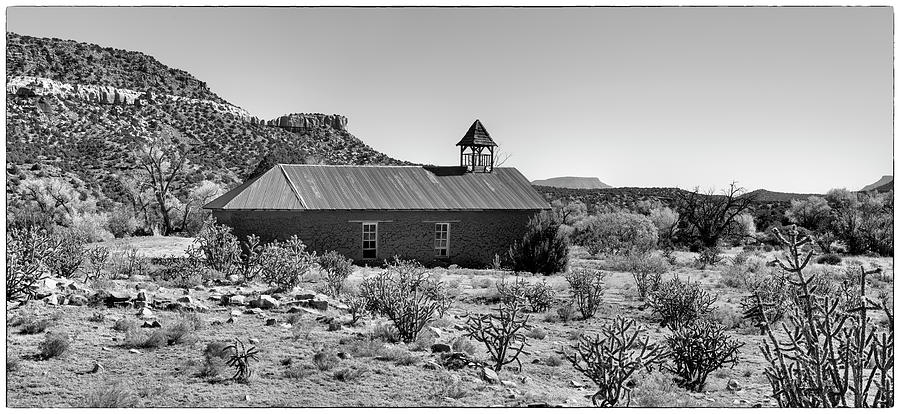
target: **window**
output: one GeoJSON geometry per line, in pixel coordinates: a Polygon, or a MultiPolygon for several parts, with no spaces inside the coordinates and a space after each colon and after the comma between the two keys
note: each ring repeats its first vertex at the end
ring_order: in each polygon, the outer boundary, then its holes
{"type": "Polygon", "coordinates": [[[378,234],[377,227],[377,223],[362,223],[362,255],[363,259],[373,259],[377,258],[377,238],[378,234]]]}
{"type": "Polygon", "coordinates": [[[435,223],[435,240],[434,242],[435,256],[440,257],[449,257],[449,237],[450,223],[435,223]]]}

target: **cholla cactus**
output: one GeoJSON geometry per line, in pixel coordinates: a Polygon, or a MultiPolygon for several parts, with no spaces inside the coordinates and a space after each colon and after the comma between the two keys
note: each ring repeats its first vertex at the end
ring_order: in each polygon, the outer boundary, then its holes
{"type": "Polygon", "coordinates": [[[13,230],[7,233],[6,268],[6,294],[7,300],[19,300],[25,303],[32,298],[37,291],[40,281],[45,278],[44,271],[46,267],[44,260],[50,251],[53,243],[51,238],[46,232],[32,228],[13,230]]]}
{"type": "MultiPolygon", "coordinates": [[[[797,299],[789,315],[789,324],[782,324],[787,340],[783,342],[778,341],[770,328],[761,349],[769,365],[764,372],[781,407],[848,407],[848,391],[852,398],[852,405],[858,407],[893,407],[893,315],[885,302],[877,303],[865,296],[865,277],[881,269],[861,270],[859,278],[859,302],[851,306],[845,306],[846,312],[841,312],[842,300],[830,291],[820,295],[816,292],[815,275],[805,276],[804,271],[812,255],[812,250],[804,251],[804,246],[812,242],[809,237],[800,237],[794,225],[785,237],[775,228],[775,235],[786,248],[785,257],[774,262],[790,274],[788,281],[798,289],[797,299]],[[891,323],[887,332],[876,333],[867,314],[869,310],[883,310],[891,323]],[[876,391],[874,396],[868,397],[873,383],[876,391]]],[[[764,309],[767,305],[757,296],[758,307],[764,309]]],[[[763,323],[768,324],[766,312],[761,312],[763,323]]]]}
{"type": "Polygon", "coordinates": [[[360,286],[360,293],[367,301],[367,310],[373,313],[382,315],[391,320],[399,333],[401,340],[408,343],[416,340],[420,331],[437,316],[442,307],[448,306],[444,296],[437,294],[444,291],[441,282],[429,278],[425,270],[418,262],[401,260],[395,257],[385,271],[365,279],[360,286]]]}
{"type": "Polygon", "coordinates": [[[528,327],[528,315],[523,316],[523,306],[521,302],[514,302],[507,304],[500,302],[494,313],[470,316],[467,321],[465,328],[467,332],[466,336],[484,344],[488,351],[494,364],[493,369],[499,372],[505,365],[516,362],[520,371],[522,367],[518,358],[523,349],[527,345],[526,338],[520,331],[528,327]]]}
{"type": "Polygon", "coordinates": [[[600,388],[592,397],[592,404],[602,407],[615,407],[625,396],[625,407],[630,405],[631,389],[628,385],[628,380],[636,371],[643,370],[651,371],[655,365],[660,365],[666,356],[664,348],[650,342],[648,335],[640,336],[644,329],[636,325],[635,321],[618,317],[613,321],[600,327],[600,333],[593,337],[582,334],[572,354],[566,353],[565,357],[573,364],[574,368],[592,380],[600,388]]]}

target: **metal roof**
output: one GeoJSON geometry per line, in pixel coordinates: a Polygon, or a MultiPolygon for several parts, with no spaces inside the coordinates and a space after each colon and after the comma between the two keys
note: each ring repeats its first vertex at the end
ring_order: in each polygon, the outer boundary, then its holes
{"type": "Polygon", "coordinates": [[[498,146],[492,139],[480,121],[481,120],[476,119],[459,143],[455,146],[470,146],[474,145],[479,146],[498,146]]]}
{"type": "Polygon", "coordinates": [[[549,205],[524,176],[513,168],[496,168],[490,173],[454,173],[447,169],[417,166],[361,166],[297,165],[279,164],[260,176],[250,180],[204,206],[205,209],[226,210],[528,210],[550,209],[549,205]]]}

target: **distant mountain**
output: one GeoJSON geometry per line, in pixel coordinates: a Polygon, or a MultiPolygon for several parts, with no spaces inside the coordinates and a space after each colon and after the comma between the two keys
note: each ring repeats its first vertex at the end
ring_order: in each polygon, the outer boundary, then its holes
{"type": "Polygon", "coordinates": [[[532,181],[532,185],[561,188],[578,189],[597,189],[612,188],[611,186],[602,182],[596,177],[556,177],[547,179],[532,181]]]}
{"type": "Polygon", "coordinates": [[[387,165],[408,164],[376,151],[346,130],[347,120],[344,116],[306,113],[287,115],[270,120],[261,120],[239,107],[227,102],[209,89],[206,83],[181,70],[167,67],[151,56],[138,52],[109,48],[77,41],[22,36],[8,32],[6,53],[7,169],[26,171],[7,175],[7,194],[17,194],[18,181],[45,165],[65,176],[77,177],[95,194],[122,202],[125,194],[118,178],[137,168],[130,155],[141,139],[165,128],[172,128],[194,146],[187,160],[191,168],[184,178],[184,191],[202,180],[211,180],[226,186],[242,181],[259,166],[278,162],[336,164],[374,164],[387,165]]]}
{"type": "Polygon", "coordinates": [[[893,188],[893,175],[885,175],[877,181],[871,184],[867,185],[860,190],[864,192],[874,190],[880,192],[884,192],[888,191],[893,188]]]}

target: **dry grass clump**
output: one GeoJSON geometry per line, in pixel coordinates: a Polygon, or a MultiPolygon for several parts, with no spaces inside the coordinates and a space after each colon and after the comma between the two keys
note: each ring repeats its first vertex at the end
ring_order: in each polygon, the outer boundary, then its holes
{"type": "Polygon", "coordinates": [[[365,366],[357,365],[353,365],[351,366],[342,368],[338,370],[333,373],[333,377],[338,380],[344,382],[356,381],[366,374],[369,370],[365,366]]]}
{"type": "Polygon", "coordinates": [[[198,373],[199,377],[212,378],[220,377],[224,371],[228,359],[230,358],[231,354],[227,348],[230,344],[220,341],[214,341],[207,344],[203,352],[203,362],[198,373]]]}
{"type": "Polygon", "coordinates": [[[353,339],[343,346],[343,350],[354,357],[374,357],[381,354],[385,346],[383,341],[372,339],[353,339]]]}
{"type": "Polygon", "coordinates": [[[122,382],[114,382],[94,389],[88,394],[84,401],[84,406],[91,408],[132,408],[136,406],[138,402],[138,397],[122,382]]]}
{"type": "Polygon", "coordinates": [[[114,323],[113,329],[119,332],[127,332],[138,328],[137,321],[127,318],[123,318],[118,320],[114,323]]]}
{"type": "Polygon", "coordinates": [[[21,334],[28,334],[28,335],[41,333],[45,332],[47,328],[51,325],[52,321],[49,319],[42,318],[40,319],[30,320],[23,323],[19,332],[21,334]]]}
{"type": "Polygon", "coordinates": [[[48,333],[39,346],[39,352],[38,357],[45,360],[60,356],[68,350],[70,346],[70,342],[67,335],[60,333],[48,333]]]}
{"type": "Polygon", "coordinates": [[[539,327],[534,327],[526,332],[526,336],[531,338],[540,340],[546,338],[547,334],[544,330],[539,327]]]}
{"type": "Polygon", "coordinates": [[[458,337],[451,343],[451,347],[453,351],[457,352],[461,352],[465,353],[469,355],[474,355],[477,350],[477,348],[474,343],[465,337],[458,337]]]}
{"type": "Polygon", "coordinates": [[[433,384],[429,393],[433,399],[459,399],[469,395],[469,390],[459,378],[445,373],[439,376],[436,382],[433,384]]]}
{"type": "Polygon", "coordinates": [[[313,357],[313,363],[318,370],[322,371],[326,371],[330,370],[334,368],[340,363],[340,359],[338,358],[336,354],[331,351],[325,350],[323,349],[316,352],[313,357]]]}

